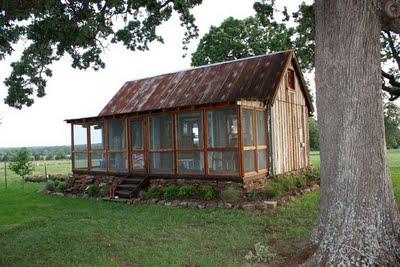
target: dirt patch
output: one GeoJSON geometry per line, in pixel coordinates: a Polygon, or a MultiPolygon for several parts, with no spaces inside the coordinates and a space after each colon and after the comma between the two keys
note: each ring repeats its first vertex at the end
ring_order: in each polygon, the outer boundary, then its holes
{"type": "Polygon", "coordinates": [[[316,251],[317,247],[311,243],[307,240],[298,242],[294,242],[289,240],[275,239],[270,242],[270,244],[281,260],[281,266],[290,267],[298,266],[302,264],[316,251]]]}

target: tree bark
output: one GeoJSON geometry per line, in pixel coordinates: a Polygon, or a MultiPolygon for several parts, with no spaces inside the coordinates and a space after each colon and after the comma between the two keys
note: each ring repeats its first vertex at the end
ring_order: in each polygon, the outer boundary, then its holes
{"type": "Polygon", "coordinates": [[[316,0],[316,88],[321,158],[321,189],[320,212],[318,224],[311,239],[318,245],[317,252],[304,264],[310,266],[367,266],[372,265],[399,266],[399,213],[395,200],[387,164],[381,88],[380,50],[381,12],[381,1],[341,0],[343,1],[316,0]]]}

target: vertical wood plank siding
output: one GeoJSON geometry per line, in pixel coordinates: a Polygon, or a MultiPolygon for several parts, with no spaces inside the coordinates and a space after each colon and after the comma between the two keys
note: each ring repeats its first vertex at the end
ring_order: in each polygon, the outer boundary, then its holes
{"type": "MultiPolygon", "coordinates": [[[[300,88],[299,77],[295,78],[296,90],[288,89],[287,78],[286,74],[280,83],[275,100],[272,106],[272,129],[271,136],[273,140],[271,143],[275,146],[272,150],[272,162],[273,174],[281,174],[287,172],[293,171],[309,166],[309,157],[308,108],[306,104],[305,98],[300,88]],[[300,139],[302,135],[302,141],[300,139]]],[[[293,69],[293,65],[289,64],[289,68],[293,69]]]]}

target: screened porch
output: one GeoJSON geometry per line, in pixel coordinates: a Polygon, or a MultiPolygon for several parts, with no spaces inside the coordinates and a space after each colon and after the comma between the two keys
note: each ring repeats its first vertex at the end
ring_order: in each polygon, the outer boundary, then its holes
{"type": "Polygon", "coordinates": [[[267,115],[263,105],[241,105],[233,104],[208,107],[174,110],[155,113],[136,115],[126,115],[78,120],[71,122],[72,148],[72,162],[74,172],[118,174],[133,174],[160,177],[170,176],[183,178],[187,177],[216,178],[214,177],[238,178],[267,173],[268,168],[267,133],[267,115]]]}

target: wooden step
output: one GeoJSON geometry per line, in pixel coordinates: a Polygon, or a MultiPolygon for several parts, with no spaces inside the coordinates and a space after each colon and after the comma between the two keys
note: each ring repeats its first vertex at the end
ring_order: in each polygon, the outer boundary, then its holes
{"type": "Polygon", "coordinates": [[[143,181],[143,178],[126,178],[123,183],[124,184],[138,184],[143,181]]]}
{"type": "Polygon", "coordinates": [[[125,190],[129,190],[130,191],[134,190],[137,186],[136,184],[121,184],[117,186],[117,189],[125,190]]]}
{"type": "Polygon", "coordinates": [[[130,199],[132,195],[132,191],[130,190],[118,190],[114,193],[121,198],[128,199],[130,199]]]}

